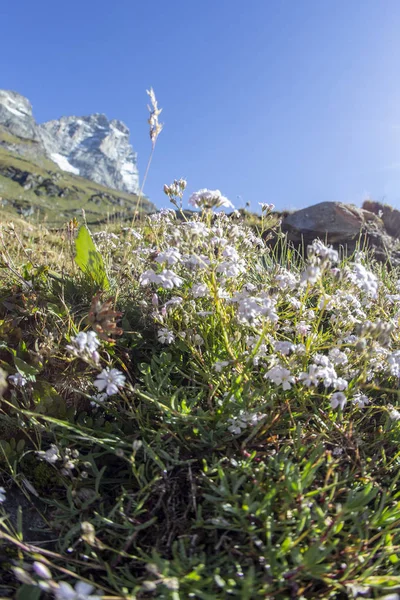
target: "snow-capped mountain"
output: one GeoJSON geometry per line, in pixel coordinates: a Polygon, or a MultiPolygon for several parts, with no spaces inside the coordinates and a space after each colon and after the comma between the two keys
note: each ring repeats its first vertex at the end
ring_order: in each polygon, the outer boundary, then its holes
{"type": "Polygon", "coordinates": [[[104,114],[96,114],[80,117],[65,117],[37,125],[33,117],[31,104],[26,98],[15,92],[0,90],[0,124],[7,128],[13,135],[38,142],[44,154],[58,165],[60,169],[79,175],[102,185],[130,193],[139,193],[139,176],[137,166],[137,156],[129,141],[129,130],[123,122],[116,120],[108,120],[104,114]]]}
{"type": "Polygon", "coordinates": [[[24,97],[16,92],[3,90],[0,89],[0,124],[7,128],[12,134],[25,139],[31,139],[35,141],[39,140],[38,128],[33,116],[31,103],[24,97]]]}
{"type": "Polygon", "coordinates": [[[128,192],[135,193],[139,192],[139,177],[137,167],[137,156],[134,152],[129,142],[129,130],[121,121],[115,120],[109,121],[104,114],[94,114],[86,117],[65,117],[39,125],[41,139],[47,154],[63,170],[69,171],[92,180],[103,185],[128,192]]]}

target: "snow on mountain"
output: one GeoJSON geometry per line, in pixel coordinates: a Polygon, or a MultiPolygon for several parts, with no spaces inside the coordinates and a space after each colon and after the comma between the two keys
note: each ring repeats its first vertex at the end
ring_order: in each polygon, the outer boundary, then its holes
{"type": "Polygon", "coordinates": [[[31,139],[35,141],[39,141],[38,129],[32,113],[32,107],[28,99],[18,93],[4,90],[0,90],[0,124],[7,128],[12,134],[25,139],[31,139]]]}
{"type": "Polygon", "coordinates": [[[46,151],[49,156],[56,154],[65,158],[68,164],[79,171],[80,175],[103,185],[136,194],[139,190],[139,178],[137,166],[137,156],[129,142],[129,130],[122,122],[115,120],[109,121],[104,114],[95,114],[90,116],[78,117],[65,117],[39,125],[42,142],[46,151]]]}
{"type": "Polygon", "coordinates": [[[70,172],[74,174],[78,175],[80,174],[79,169],[76,168],[71,165],[65,157],[60,154],[56,153],[51,153],[50,156],[51,160],[54,162],[64,171],[70,172]]]}

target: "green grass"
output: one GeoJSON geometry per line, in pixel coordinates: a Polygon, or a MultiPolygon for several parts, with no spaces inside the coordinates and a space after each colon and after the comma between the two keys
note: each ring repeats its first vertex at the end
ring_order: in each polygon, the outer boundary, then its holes
{"type": "MultiPolygon", "coordinates": [[[[62,598],[60,583],[89,582],[108,599],[159,598],[327,599],[376,598],[400,590],[400,458],[399,367],[400,333],[398,304],[399,272],[374,263],[368,255],[339,258],[323,246],[314,246],[306,262],[281,240],[275,250],[267,247],[240,218],[203,212],[178,221],[174,213],[148,218],[133,231],[115,224],[95,238],[98,250],[78,250],[83,273],[74,260],[74,234],[55,235],[42,226],[15,221],[13,228],[3,227],[0,303],[0,365],[7,376],[21,374],[24,384],[8,380],[0,405],[0,482],[7,498],[0,506],[0,555],[4,556],[0,589],[4,596],[20,598],[62,598]],[[26,507],[13,519],[13,490],[18,487],[44,520],[39,543],[27,522],[26,507]],[[94,382],[105,367],[116,369],[124,378],[107,398],[98,398],[94,382]],[[91,351],[68,351],[79,332],[97,331],[99,358],[91,351]],[[101,297],[96,280],[97,251],[101,253],[111,289],[101,297]],[[314,370],[315,380],[310,383],[305,376],[314,370]]],[[[266,213],[260,233],[266,236],[276,221],[266,213]]]]}

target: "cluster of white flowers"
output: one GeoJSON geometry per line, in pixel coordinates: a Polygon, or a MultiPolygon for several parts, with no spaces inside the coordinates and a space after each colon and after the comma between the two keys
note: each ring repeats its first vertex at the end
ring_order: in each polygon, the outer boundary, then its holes
{"type": "Polygon", "coordinates": [[[259,423],[266,415],[264,414],[241,411],[239,415],[228,419],[228,431],[234,434],[240,434],[249,427],[253,427],[259,423]]]}
{"type": "Polygon", "coordinates": [[[47,462],[50,464],[55,464],[59,459],[60,461],[61,457],[59,449],[56,444],[51,444],[50,448],[48,450],[44,451],[37,451],[36,454],[38,457],[47,462]]]}
{"type": "Polygon", "coordinates": [[[278,315],[276,311],[276,300],[264,292],[257,296],[253,296],[246,292],[236,292],[230,300],[237,305],[237,315],[238,319],[241,323],[256,324],[260,322],[261,318],[267,319],[272,323],[277,323],[278,319],[278,315]]]}
{"type": "Polygon", "coordinates": [[[172,265],[177,263],[181,261],[181,256],[180,251],[176,248],[172,247],[163,252],[160,252],[155,259],[155,261],[161,264],[163,263],[167,263],[168,265],[172,265]]]}
{"type": "MultiPolygon", "coordinates": [[[[362,373],[367,381],[388,373],[400,378],[400,360],[391,344],[394,326],[397,332],[400,314],[395,313],[395,294],[388,294],[387,302],[391,313],[391,324],[372,325],[367,333],[360,334],[358,327],[367,323],[367,315],[377,294],[380,283],[375,275],[364,266],[365,257],[360,254],[353,260],[345,260],[340,264],[338,251],[317,240],[308,246],[306,262],[302,270],[294,267],[290,270],[273,259],[268,246],[250,229],[223,212],[202,212],[185,221],[166,218],[151,224],[159,248],[138,248],[139,280],[143,288],[152,284],[165,290],[153,296],[151,302],[159,342],[173,349],[178,340],[186,342],[190,352],[194,345],[206,363],[209,359],[214,372],[227,380],[238,370],[238,365],[252,365],[269,384],[286,391],[304,386],[319,395],[324,392],[331,407],[367,408],[371,402],[354,383],[362,373]],[[222,318],[229,337],[219,348],[232,344],[228,352],[214,354],[204,339],[210,340],[210,332],[222,318]],[[321,349],[321,336],[328,327],[336,339],[335,345],[321,349]],[[368,369],[356,364],[359,354],[363,347],[369,360],[368,369]],[[180,287],[178,296],[167,298],[165,293],[180,287]]],[[[225,204],[220,191],[201,190],[190,197],[192,206],[208,210],[225,204]]],[[[148,303],[148,291],[143,296],[148,303]]],[[[269,206],[262,208],[268,214],[269,206]]],[[[179,187],[169,190],[179,192],[179,187]]],[[[400,292],[400,282],[395,291],[400,292]]]]}
{"type": "Polygon", "coordinates": [[[143,287],[153,283],[165,289],[172,289],[175,287],[180,287],[183,283],[183,279],[177,275],[173,270],[165,269],[159,273],[155,273],[153,269],[149,269],[144,272],[140,277],[140,283],[143,287]]]}
{"type": "Polygon", "coordinates": [[[342,391],[348,387],[348,383],[346,379],[338,376],[333,364],[329,357],[322,355],[315,355],[313,363],[309,365],[307,372],[301,372],[298,377],[298,380],[302,382],[306,387],[317,386],[321,383],[327,388],[331,387],[337,390],[342,391]]]}
{"type": "Polygon", "coordinates": [[[234,208],[233,204],[217,190],[201,189],[191,195],[188,202],[192,206],[196,208],[207,209],[224,207],[225,208],[234,208]]]}
{"type": "Polygon", "coordinates": [[[313,243],[307,247],[307,254],[309,259],[314,261],[318,258],[319,262],[328,261],[333,264],[338,262],[339,258],[339,255],[337,251],[331,247],[324,245],[322,241],[317,239],[313,241],[313,243]]]}
{"type": "MultiPolygon", "coordinates": [[[[72,477],[72,473],[80,461],[79,457],[81,453],[76,449],[66,448],[62,450],[55,444],[51,444],[49,448],[45,451],[39,451],[35,452],[37,458],[55,466],[57,465],[60,469],[61,474],[72,477]],[[58,466],[57,463],[61,463],[58,466]]],[[[85,476],[86,471],[82,471],[81,475],[85,476]]]]}
{"type": "Polygon", "coordinates": [[[361,290],[365,292],[367,296],[373,299],[377,298],[378,293],[379,283],[377,276],[370,271],[360,262],[357,262],[352,265],[352,268],[347,271],[347,276],[350,281],[354,284],[361,290]]]}
{"type": "Polygon", "coordinates": [[[400,350],[397,350],[393,352],[387,357],[387,361],[391,375],[400,378],[400,350]]]}
{"type": "Polygon", "coordinates": [[[9,376],[8,379],[10,383],[17,387],[25,387],[27,383],[27,379],[21,374],[17,372],[17,373],[14,374],[9,376]]]}
{"type": "Polygon", "coordinates": [[[326,269],[330,267],[332,263],[336,263],[339,257],[337,251],[332,248],[325,245],[319,240],[315,240],[312,244],[307,247],[307,254],[309,263],[300,275],[300,281],[302,284],[315,285],[321,278],[326,269]]]}
{"type": "Polygon", "coordinates": [[[97,593],[92,594],[95,590],[94,586],[85,582],[77,582],[74,588],[72,585],[66,582],[60,582],[57,587],[55,591],[55,600],[102,600],[102,595],[97,593]]]}
{"type": "Polygon", "coordinates": [[[100,341],[95,331],[89,331],[87,332],[79,332],[75,337],[71,338],[71,342],[65,347],[69,352],[75,356],[84,359],[93,361],[98,364],[100,357],[98,352],[98,348],[100,345],[100,341]]]}
{"type": "Polygon", "coordinates": [[[282,390],[289,390],[296,381],[296,378],[291,374],[290,370],[279,365],[276,365],[269,369],[266,373],[264,377],[268,379],[278,386],[282,386],[282,390]]]}

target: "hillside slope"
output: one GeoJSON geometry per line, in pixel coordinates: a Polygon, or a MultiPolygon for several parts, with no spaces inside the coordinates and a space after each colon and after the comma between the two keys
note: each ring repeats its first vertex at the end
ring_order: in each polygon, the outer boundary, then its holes
{"type": "MultiPolygon", "coordinates": [[[[88,224],[100,223],[113,218],[132,218],[139,198],[135,195],[105,187],[87,179],[62,170],[56,164],[45,157],[40,150],[40,146],[34,141],[11,134],[7,129],[0,126],[0,216],[9,217],[15,215],[22,216],[34,221],[46,222],[50,227],[58,227],[75,216],[79,216],[84,208],[88,224]]],[[[140,200],[139,211],[147,213],[156,210],[154,205],[144,198],[140,200]]]]}

